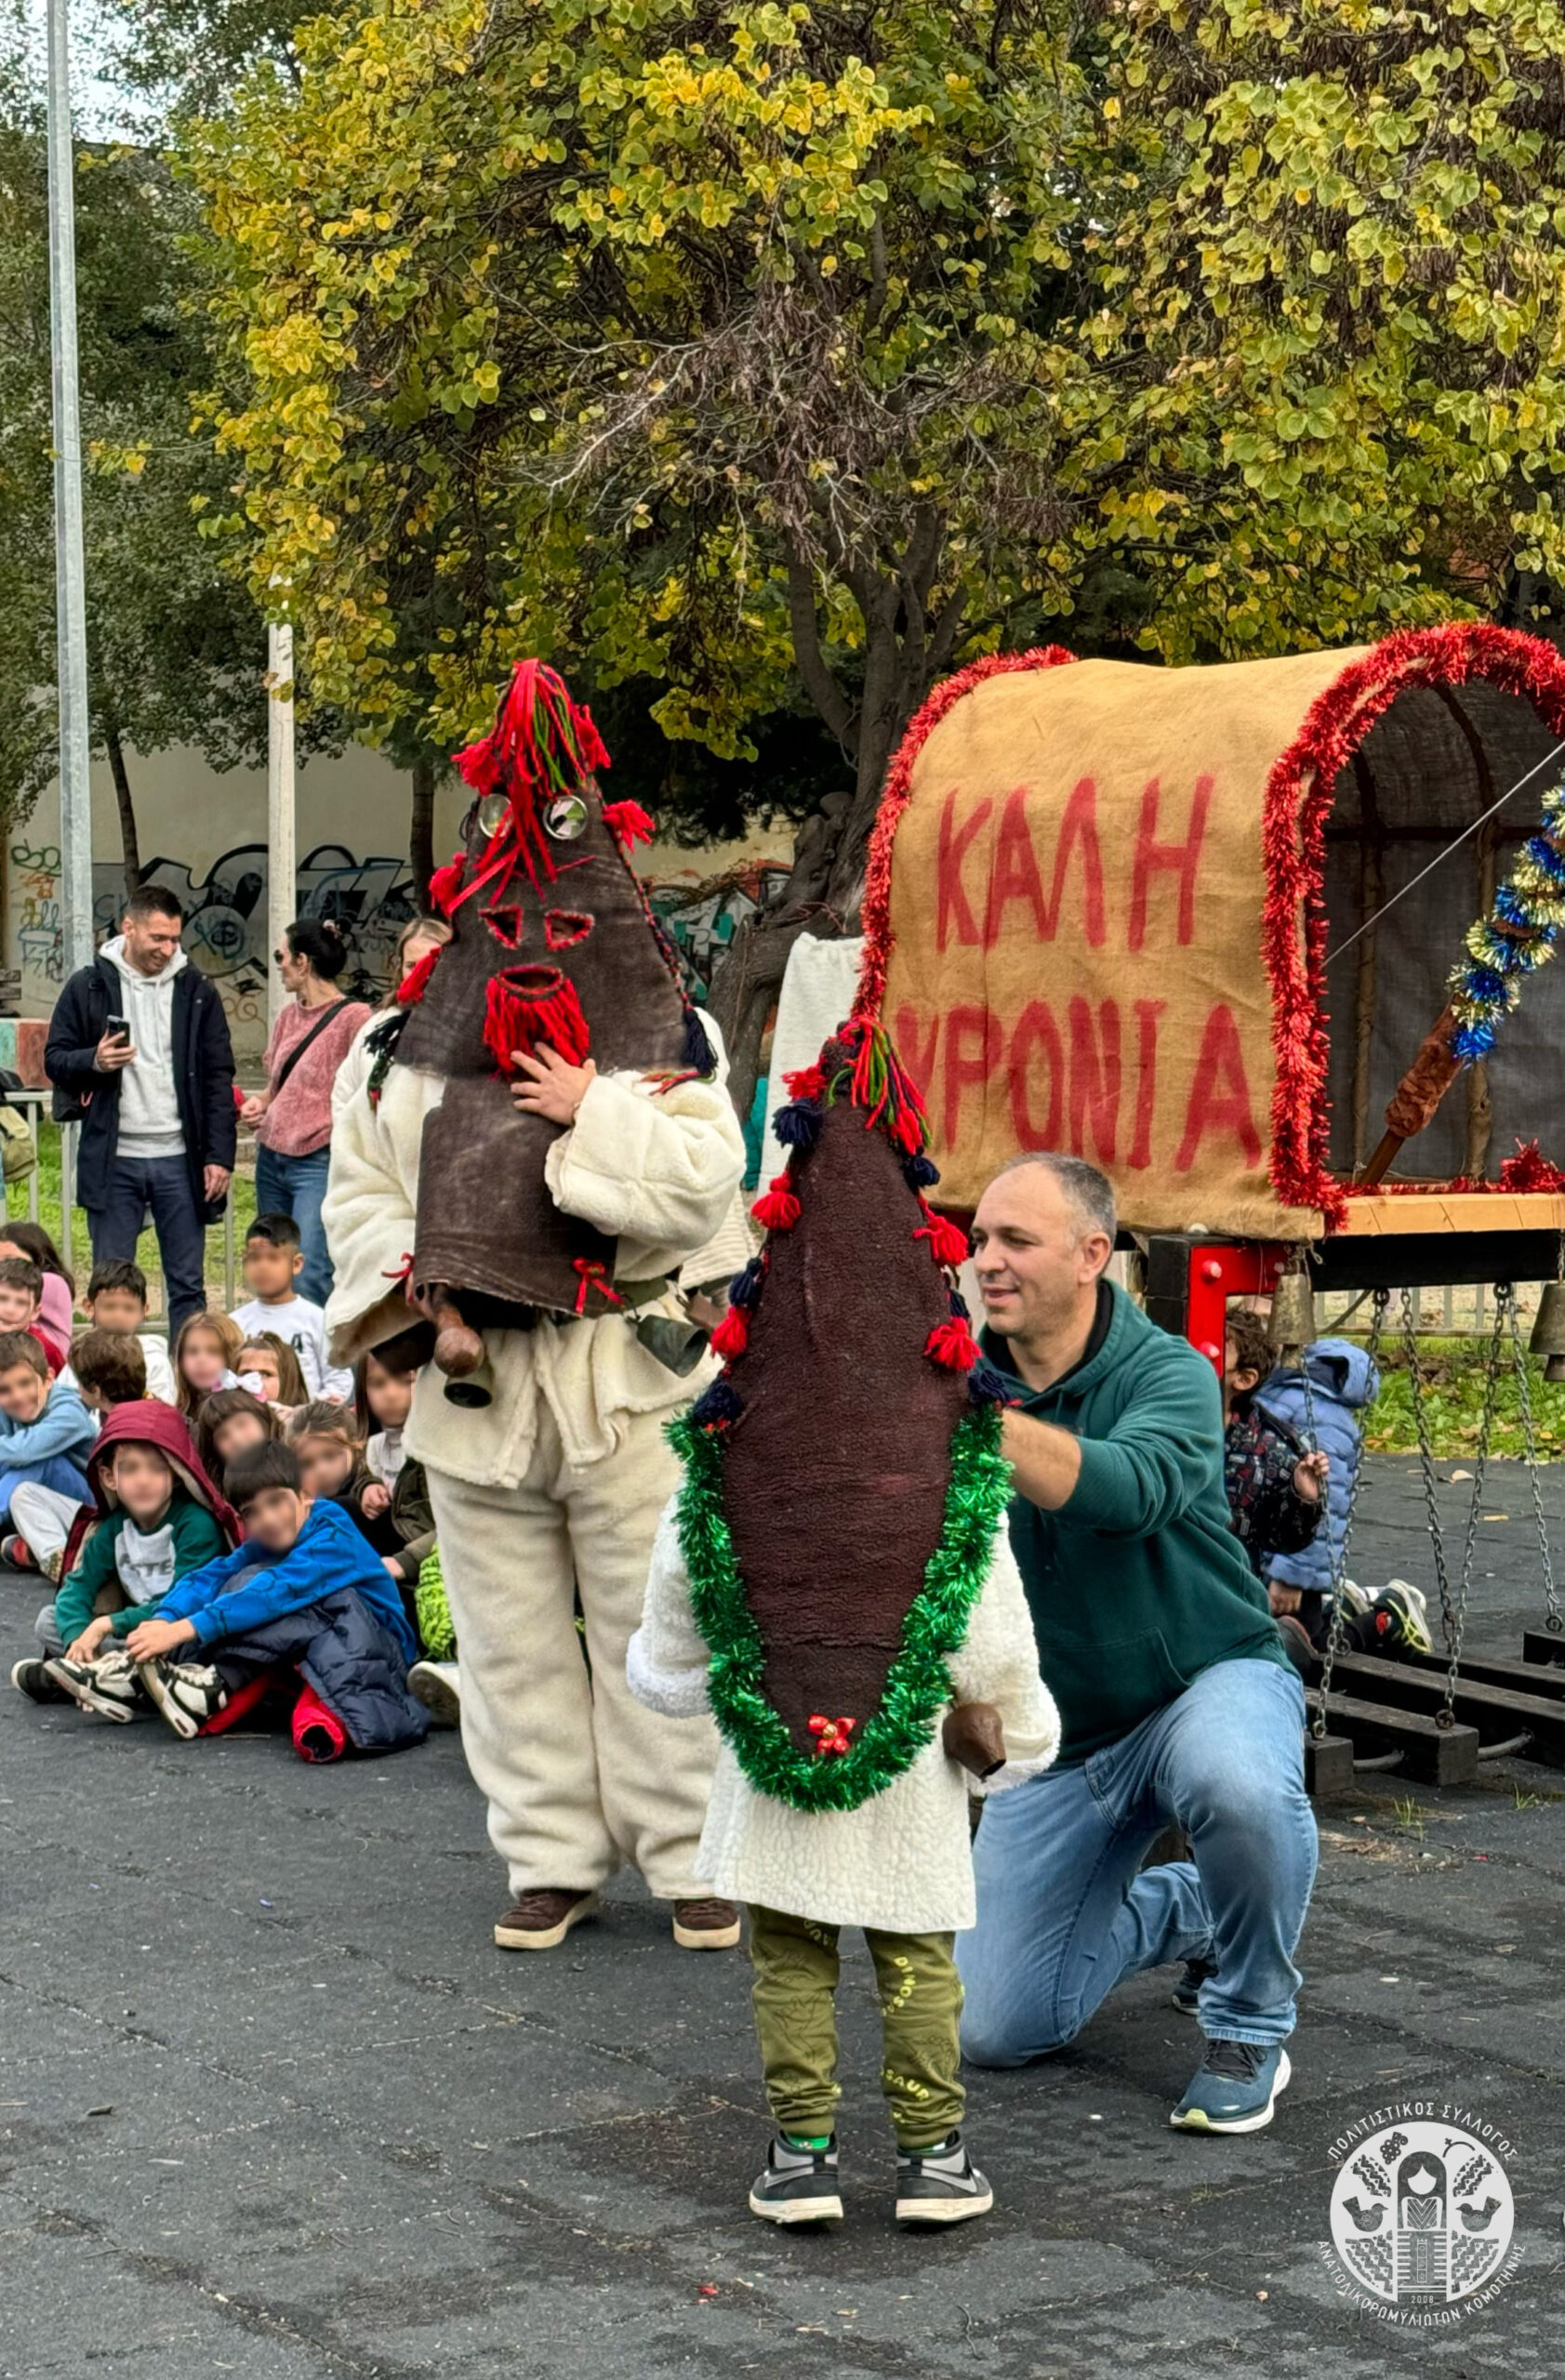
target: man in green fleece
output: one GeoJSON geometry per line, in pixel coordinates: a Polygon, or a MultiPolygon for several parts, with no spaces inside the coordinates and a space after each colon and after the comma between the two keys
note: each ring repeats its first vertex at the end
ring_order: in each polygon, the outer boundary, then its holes
{"type": "Polygon", "coordinates": [[[1264,2127],[1287,2080],[1298,1974],[1293,1960],[1316,1871],[1317,1834],[1303,1783],[1303,1692],[1227,1512],[1220,1382],[1193,1346],[1160,1330],[1104,1276],[1117,1231],[1112,1184],[1081,1158],[1043,1153],[1015,1161],[987,1188],[975,1217],[975,1263],[986,1313],[985,1352],[1012,1383],[1003,1447],[1015,1470],[1010,1529],[1064,1735],[1055,1768],[988,1806],[976,1842],[977,1927],[960,1940],[964,2053],[978,2065],[1016,2066],[1069,2042],[1122,1977],[1169,1962],[1187,1963],[1175,2003],[1199,2015],[1206,2054],[1170,2122],[1184,2129],[1244,2133],[1264,2127]],[[1148,1846],[1172,1820],[1188,1831],[1194,1860],[1140,1870],[1148,1846]]]}

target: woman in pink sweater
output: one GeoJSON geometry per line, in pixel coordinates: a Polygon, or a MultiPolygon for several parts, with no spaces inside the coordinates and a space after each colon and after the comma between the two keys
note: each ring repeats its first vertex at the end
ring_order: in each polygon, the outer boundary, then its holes
{"type": "Polygon", "coordinates": [[[256,1176],[257,1214],[289,1213],[298,1224],[303,1263],[298,1284],[299,1295],[324,1307],[332,1287],[333,1273],[320,1216],[329,1165],[332,1089],[338,1067],[357,1032],[372,1013],[368,1004],[338,994],[337,983],[348,960],[341,933],[331,919],[301,918],[286,927],[283,945],[273,954],[285,988],[292,997],[277,1017],[264,1054],[268,1088],[243,1102],[240,1119],[255,1129],[259,1144],[256,1176]]]}

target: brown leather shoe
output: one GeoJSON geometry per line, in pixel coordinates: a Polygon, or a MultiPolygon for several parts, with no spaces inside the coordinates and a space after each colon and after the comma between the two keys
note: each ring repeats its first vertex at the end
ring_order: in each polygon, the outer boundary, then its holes
{"type": "Polygon", "coordinates": [[[673,1905],[672,1932],[677,1946],[691,1950],[717,1950],[737,1946],[741,1931],[738,1909],[731,1901],[716,1897],[676,1900],[673,1905]]]}
{"type": "Polygon", "coordinates": [[[555,1888],[534,1888],[523,1893],[494,1925],[495,1944],[507,1950],[545,1950],[557,1947],[575,1925],[598,1912],[598,1896],[593,1891],[578,1892],[555,1888]]]}

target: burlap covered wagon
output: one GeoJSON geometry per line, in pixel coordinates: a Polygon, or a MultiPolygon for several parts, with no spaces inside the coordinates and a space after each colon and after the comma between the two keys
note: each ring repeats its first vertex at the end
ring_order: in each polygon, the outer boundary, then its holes
{"type": "MultiPolygon", "coordinates": [[[[935,692],[895,761],[870,857],[861,1003],[882,1015],[928,1103],[943,1203],[969,1209],[998,1165],[1025,1149],[1071,1149],[1106,1168],[1132,1228],[1281,1240],[1316,1237],[1344,1216],[1344,1186],[1379,1140],[1386,1102],[1444,1003],[1446,978],[1558,774],[1565,730],[1565,660],[1542,641],[1488,627],[1458,626],[1396,636],[1381,645],[1209,668],[1166,669],[1073,657],[1057,648],[982,662],[935,692]],[[1535,769],[1494,819],[1414,883],[1452,839],[1535,769]]],[[[1539,974],[1485,1064],[1468,1070],[1401,1158],[1402,1177],[1492,1179],[1521,1141],[1565,1161],[1560,1057],[1565,968],[1539,974]]]]}

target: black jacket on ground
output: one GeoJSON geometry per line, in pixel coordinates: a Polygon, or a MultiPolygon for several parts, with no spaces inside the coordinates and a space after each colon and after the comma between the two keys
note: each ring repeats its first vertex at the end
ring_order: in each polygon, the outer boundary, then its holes
{"type": "MultiPolygon", "coordinates": [[[[57,1092],[55,1116],[81,1114],[76,1197],[89,1212],[106,1206],[117,1144],[121,1075],[99,1072],[93,1063],[110,1014],[119,1012],[122,996],[119,976],[112,961],[100,956],[67,980],[53,1011],[45,1052],[45,1069],[57,1092]]],[[[195,1207],[208,1224],[220,1219],[227,1199],[206,1200],[203,1177],[208,1163],[232,1170],[236,1154],[237,1122],[232,1094],[234,1064],[227,1021],[216,987],[189,962],[174,981],[171,1025],[176,1091],[195,1207]]]]}
{"type": "Polygon", "coordinates": [[[430,1729],[430,1714],[407,1691],[407,1659],[390,1631],[354,1589],[332,1591],[312,1605],[290,1610],[235,1637],[217,1639],[205,1650],[192,1648],[232,1677],[272,1666],[294,1665],[340,1722],[357,1752],[390,1752],[421,1743],[430,1729]]]}

